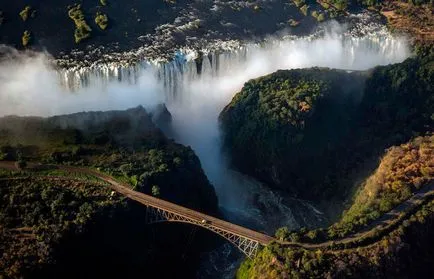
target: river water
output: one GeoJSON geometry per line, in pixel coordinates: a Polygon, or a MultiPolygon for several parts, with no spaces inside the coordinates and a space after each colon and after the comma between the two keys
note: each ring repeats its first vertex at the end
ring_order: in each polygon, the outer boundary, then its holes
{"type": "MultiPolygon", "coordinates": [[[[350,27],[331,23],[311,36],[271,38],[260,44],[229,44],[226,50],[209,52],[205,49],[200,51],[182,49],[175,53],[173,61],[166,63],[156,63],[146,60],[132,65],[112,63],[99,63],[90,67],[53,70],[43,62],[45,69],[27,67],[25,80],[20,85],[10,82],[3,85],[3,92],[14,90],[20,94],[18,98],[3,108],[4,112],[25,111],[30,115],[49,115],[87,110],[123,109],[141,104],[148,108],[162,102],[166,104],[173,117],[172,126],[168,135],[178,142],[192,147],[200,159],[203,169],[216,190],[225,219],[244,226],[271,234],[282,225],[294,229],[304,226],[311,227],[323,224],[326,220],[325,216],[309,202],[292,199],[284,194],[273,191],[251,178],[243,176],[229,168],[225,157],[221,152],[221,138],[218,120],[219,114],[246,81],[278,70],[318,66],[352,70],[364,70],[379,65],[400,62],[410,55],[404,39],[391,36],[382,25],[362,25],[350,27]],[[37,93],[42,84],[42,90],[63,93],[60,95],[45,95],[39,107],[37,93]],[[41,110],[42,102],[57,104],[41,110]],[[51,85],[53,76],[58,80],[57,85],[51,85]],[[47,89],[44,84],[50,84],[47,89]]],[[[203,256],[203,264],[197,274],[202,278],[231,278],[243,256],[233,247],[227,244],[203,256]]],[[[0,94],[0,101],[11,100],[11,96],[0,94]]],[[[10,72],[15,73],[12,66],[10,72]]]]}

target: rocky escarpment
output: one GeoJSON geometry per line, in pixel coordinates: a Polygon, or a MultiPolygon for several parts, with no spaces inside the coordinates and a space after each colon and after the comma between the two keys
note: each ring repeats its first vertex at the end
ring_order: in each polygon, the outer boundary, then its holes
{"type": "Polygon", "coordinates": [[[216,196],[201,168],[199,160],[191,149],[178,144],[166,138],[163,134],[154,124],[143,106],[125,111],[93,112],[82,113],[48,118],[35,118],[5,117],[0,120],[0,128],[3,132],[0,136],[1,149],[5,158],[13,160],[18,159],[55,163],[79,165],[96,167],[129,180],[136,187],[146,193],[150,194],[154,185],[160,189],[161,197],[177,203],[211,212],[216,211],[216,196]]]}
{"type": "MultiPolygon", "coordinates": [[[[177,267],[177,273],[191,276],[200,252],[212,242],[202,243],[203,232],[198,234],[195,242],[185,247],[185,241],[190,237],[191,227],[183,225],[146,227],[144,207],[111,195],[111,191],[88,177],[66,175],[58,171],[42,170],[34,173],[24,169],[20,172],[1,171],[2,197],[8,202],[2,203],[0,218],[1,237],[4,241],[0,250],[7,251],[0,260],[0,275],[13,278],[68,278],[105,275],[103,277],[116,278],[122,275],[132,278],[144,273],[151,274],[158,273],[165,277],[173,276],[170,270],[163,272],[158,270],[168,263],[177,267]],[[188,266],[181,259],[186,256],[192,258],[188,266]],[[8,180],[14,177],[24,177],[24,180],[8,180]],[[46,180],[45,175],[55,176],[46,180]],[[107,263],[113,266],[107,270],[107,263]]],[[[170,201],[211,214],[217,215],[217,197],[202,169],[199,160],[191,149],[166,138],[160,130],[153,124],[152,117],[142,106],[125,111],[86,112],[47,118],[11,116],[0,118],[0,160],[18,160],[23,167],[28,162],[38,162],[44,164],[62,164],[96,168],[130,184],[134,189],[170,201]]],[[[161,108],[164,121],[169,121],[168,111],[161,108]]],[[[157,119],[157,109],[153,115],[157,119]]]]}
{"type": "Polygon", "coordinates": [[[382,67],[367,72],[353,73],[324,69],[314,69],[282,71],[248,82],[223,111],[220,116],[224,137],[225,148],[230,154],[235,167],[266,182],[271,186],[283,189],[299,196],[315,200],[339,196],[344,198],[357,180],[376,165],[377,159],[385,148],[404,142],[416,134],[432,130],[432,114],[433,100],[431,95],[433,78],[432,53],[417,58],[409,59],[400,64],[382,67]]]}
{"type": "MultiPolygon", "coordinates": [[[[428,51],[399,64],[376,68],[366,73],[363,92],[355,103],[346,101],[344,107],[353,104],[350,112],[343,113],[341,108],[331,105],[332,110],[322,111],[321,106],[325,96],[330,96],[328,83],[321,80],[322,76],[318,69],[280,72],[248,83],[223,112],[221,117],[226,139],[226,148],[231,152],[235,165],[246,165],[237,152],[244,149],[237,145],[236,131],[245,132],[247,128],[252,129],[262,141],[265,135],[277,135],[271,139],[284,137],[284,141],[268,141],[275,145],[263,141],[260,148],[268,148],[270,162],[284,162],[280,172],[270,172],[265,177],[272,184],[311,198],[337,197],[354,183],[359,187],[353,190],[353,196],[347,210],[343,211],[340,220],[328,227],[312,230],[291,231],[287,228],[281,228],[276,233],[276,237],[283,241],[301,243],[305,245],[274,243],[265,248],[253,259],[244,261],[237,273],[237,278],[348,278],[429,277],[433,252],[433,238],[430,232],[433,226],[434,209],[433,192],[433,114],[432,82],[434,73],[432,52],[428,51]],[[312,148],[317,148],[325,142],[332,153],[322,153],[308,164],[304,159],[304,153],[296,153],[312,143],[312,148]],[[277,111],[273,118],[262,113],[260,121],[253,117],[235,128],[229,125],[246,119],[240,116],[250,113],[255,106],[256,111],[277,111]],[[297,180],[291,179],[276,181],[275,177],[287,177],[283,171],[295,173],[305,181],[311,181],[301,187],[297,180]],[[321,165],[321,160],[326,160],[323,182],[315,184],[316,167],[321,165]],[[342,136],[335,142],[330,140],[327,130],[342,136]],[[330,123],[321,122],[335,114],[342,115],[330,123]],[[316,124],[317,135],[313,137],[306,132],[316,124]],[[274,154],[284,154],[285,150],[294,151],[282,159],[274,154]],[[365,162],[373,162],[374,168],[361,168],[365,162]],[[273,84],[282,74],[287,79],[273,84]],[[281,124],[282,119],[295,122],[285,125],[281,124]],[[352,177],[351,172],[359,177],[359,183],[352,177]],[[304,96],[298,102],[294,102],[294,97],[304,96]],[[296,120],[303,121],[301,127],[296,126],[296,120]],[[266,96],[272,95],[271,101],[266,102],[266,96]],[[323,111],[319,120],[314,115],[323,111]],[[384,155],[378,166],[379,154],[384,155]],[[325,193],[316,192],[319,186],[325,193]],[[233,143],[237,149],[230,149],[233,143]],[[300,169],[296,164],[304,164],[300,169]],[[404,144],[393,146],[397,142],[404,144]],[[285,97],[285,102],[278,102],[285,97]]],[[[266,169],[262,163],[256,169],[266,169]]],[[[339,77],[343,85],[346,78],[339,77]]],[[[337,73],[329,70],[329,76],[337,73]]],[[[253,154],[248,159],[254,160],[253,154]]],[[[249,140],[255,142],[256,137],[249,140]]]]}
{"type": "Polygon", "coordinates": [[[224,147],[230,155],[234,166],[247,173],[254,175],[267,183],[288,191],[295,195],[306,197],[312,197],[317,196],[324,192],[325,188],[317,188],[334,166],[326,159],[334,156],[336,149],[340,148],[342,140],[347,137],[350,124],[348,120],[352,114],[362,95],[363,75],[356,73],[350,74],[340,70],[318,69],[279,71],[271,75],[249,81],[222,112],[220,118],[224,135],[224,147]]]}
{"type": "Polygon", "coordinates": [[[370,278],[397,277],[408,278],[429,276],[431,267],[429,263],[433,256],[433,243],[434,239],[430,233],[434,223],[434,167],[431,159],[434,154],[434,135],[417,138],[399,146],[394,146],[387,151],[376,171],[365,181],[356,194],[350,208],[342,214],[342,218],[338,222],[327,228],[308,231],[289,232],[288,228],[280,228],[275,236],[282,240],[306,243],[317,243],[317,247],[305,249],[288,245],[273,244],[266,248],[252,261],[245,261],[237,274],[237,278],[279,278],[294,277],[323,278],[370,278]]]}

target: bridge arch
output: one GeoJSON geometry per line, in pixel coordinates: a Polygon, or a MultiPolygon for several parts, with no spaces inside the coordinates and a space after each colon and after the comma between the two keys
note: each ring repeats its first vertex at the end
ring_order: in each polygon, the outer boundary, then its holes
{"type": "Polygon", "coordinates": [[[202,220],[199,220],[180,215],[151,206],[146,206],[146,224],[153,224],[167,222],[175,222],[186,223],[201,227],[208,230],[213,232],[224,238],[234,245],[244,254],[251,259],[255,257],[261,245],[259,241],[237,234],[224,230],[216,226],[211,222],[202,222],[202,220]]]}

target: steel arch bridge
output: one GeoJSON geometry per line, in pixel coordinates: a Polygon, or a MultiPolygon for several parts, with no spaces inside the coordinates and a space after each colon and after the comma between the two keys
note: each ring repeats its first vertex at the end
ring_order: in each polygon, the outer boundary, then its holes
{"type": "Polygon", "coordinates": [[[143,193],[132,190],[130,186],[117,181],[110,176],[90,169],[65,166],[57,166],[67,171],[85,173],[96,177],[109,184],[114,191],[139,203],[146,206],[146,221],[148,224],[164,222],[178,222],[187,223],[204,228],[217,234],[226,239],[234,245],[243,253],[250,258],[253,258],[257,253],[260,246],[265,246],[276,239],[272,237],[214,217],[178,205],[143,193]]]}
{"type": "Polygon", "coordinates": [[[213,232],[219,235],[227,240],[237,247],[240,251],[246,255],[247,257],[252,258],[256,255],[261,245],[267,245],[261,242],[257,239],[253,239],[246,236],[243,236],[233,232],[223,229],[217,225],[215,225],[205,219],[199,221],[195,219],[190,218],[166,211],[162,209],[157,208],[150,206],[146,206],[146,223],[151,224],[167,222],[175,222],[186,223],[201,227],[213,232]]]}
{"type": "MultiPolygon", "coordinates": [[[[165,201],[149,195],[132,190],[130,186],[124,183],[117,181],[111,176],[92,169],[59,165],[50,166],[67,172],[84,174],[93,176],[102,181],[104,186],[108,184],[114,191],[123,196],[139,203],[146,207],[146,221],[148,224],[164,222],[181,222],[204,228],[217,234],[229,241],[248,257],[253,258],[257,253],[260,246],[266,246],[272,241],[277,241],[272,237],[231,223],[178,205],[170,202],[165,201]]],[[[14,170],[18,169],[15,162],[7,161],[0,161],[0,168],[14,170]]],[[[29,167],[39,168],[42,165],[35,163],[28,163],[29,167]]]]}

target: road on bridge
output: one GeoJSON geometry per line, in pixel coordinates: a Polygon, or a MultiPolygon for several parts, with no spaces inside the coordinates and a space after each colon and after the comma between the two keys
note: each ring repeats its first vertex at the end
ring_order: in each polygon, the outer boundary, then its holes
{"type": "MultiPolygon", "coordinates": [[[[215,227],[232,234],[255,241],[265,246],[274,241],[282,244],[286,246],[300,247],[306,249],[316,249],[328,247],[333,244],[344,243],[348,243],[357,240],[376,228],[382,229],[386,227],[395,219],[399,217],[400,213],[404,212],[416,205],[418,202],[434,195],[434,183],[431,183],[414,192],[412,197],[404,201],[393,209],[372,222],[366,227],[354,234],[341,239],[327,241],[320,243],[305,243],[280,241],[275,238],[222,220],[166,201],[132,190],[129,185],[119,182],[110,176],[92,169],[68,166],[57,165],[53,167],[69,172],[86,174],[96,177],[109,184],[113,190],[125,196],[146,206],[150,206],[176,214],[195,221],[200,224],[204,219],[215,227]]],[[[11,170],[18,170],[14,162],[0,161],[0,168],[11,170]]],[[[29,164],[29,167],[38,167],[38,164],[29,164]]]]}
{"type": "MultiPolygon", "coordinates": [[[[146,206],[150,206],[170,212],[186,218],[194,220],[199,223],[206,219],[207,224],[224,231],[259,243],[265,246],[275,239],[267,235],[239,226],[211,216],[183,207],[170,202],[159,199],[131,189],[131,186],[117,181],[110,176],[94,170],[87,168],[74,167],[70,166],[56,165],[55,168],[69,172],[87,174],[98,178],[110,184],[111,188],[122,195],[127,197],[146,206]]],[[[11,170],[18,170],[14,162],[0,162],[0,168],[11,170]]],[[[36,168],[40,165],[28,163],[28,168],[36,168]]]]}

